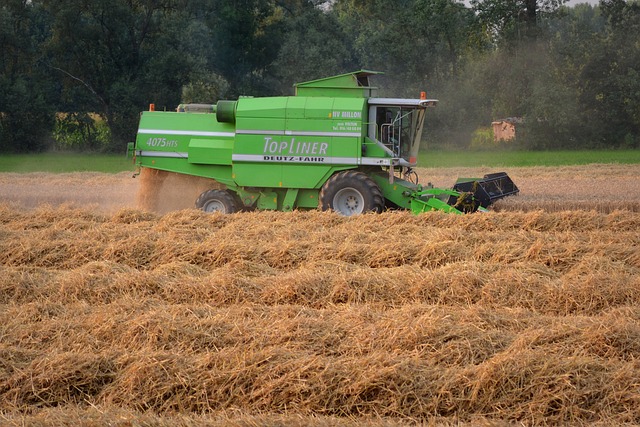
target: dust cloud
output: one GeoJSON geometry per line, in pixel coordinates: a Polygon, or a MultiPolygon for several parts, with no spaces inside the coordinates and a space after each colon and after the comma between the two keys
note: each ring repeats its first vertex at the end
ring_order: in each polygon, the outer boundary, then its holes
{"type": "Polygon", "coordinates": [[[196,200],[201,193],[207,190],[217,188],[223,188],[222,185],[213,180],[204,178],[145,168],[143,168],[139,177],[139,186],[136,198],[136,204],[137,208],[153,212],[162,213],[181,209],[194,208],[196,200]]]}

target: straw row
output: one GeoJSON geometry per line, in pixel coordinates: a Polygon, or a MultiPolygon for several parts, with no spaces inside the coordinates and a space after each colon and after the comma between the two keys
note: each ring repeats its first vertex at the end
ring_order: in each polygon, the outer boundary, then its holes
{"type": "Polygon", "coordinates": [[[426,419],[431,416],[468,417],[475,413],[533,423],[590,421],[612,418],[620,422],[637,422],[640,418],[640,370],[637,362],[640,312],[630,309],[614,310],[596,318],[575,317],[557,318],[536,315],[520,310],[473,308],[437,308],[421,305],[390,309],[351,306],[320,310],[296,306],[267,307],[239,306],[220,309],[195,305],[170,306],[150,301],[139,303],[131,301],[93,309],[87,306],[52,307],[47,303],[32,306],[26,311],[10,309],[7,314],[11,333],[5,335],[2,352],[4,362],[0,392],[5,410],[22,410],[65,405],[105,404],[161,414],[206,413],[221,410],[240,409],[249,413],[269,412],[342,416],[378,416],[426,419]]]}
{"type": "Polygon", "coordinates": [[[325,212],[257,212],[218,216],[187,209],[162,215],[126,208],[111,214],[66,206],[22,210],[7,204],[0,206],[0,422],[35,425],[114,424],[183,425],[397,425],[428,423],[443,425],[554,425],[561,424],[631,425],[640,423],[640,234],[640,214],[626,211],[507,212],[459,216],[434,213],[416,216],[400,211],[348,219],[325,212]]]}

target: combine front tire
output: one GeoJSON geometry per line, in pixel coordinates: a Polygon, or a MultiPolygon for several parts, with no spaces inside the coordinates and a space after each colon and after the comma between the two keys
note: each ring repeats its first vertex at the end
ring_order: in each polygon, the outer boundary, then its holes
{"type": "Polygon", "coordinates": [[[380,189],[376,183],[364,173],[353,171],[345,171],[333,175],[322,187],[319,197],[322,210],[326,210],[331,209],[345,216],[355,215],[371,211],[379,213],[384,209],[384,199],[380,189]]]}
{"type": "Polygon", "coordinates": [[[215,189],[216,190],[209,190],[202,193],[197,199],[195,204],[197,208],[209,213],[216,212],[227,214],[237,212],[239,209],[238,203],[234,195],[227,191],[215,189]]]}

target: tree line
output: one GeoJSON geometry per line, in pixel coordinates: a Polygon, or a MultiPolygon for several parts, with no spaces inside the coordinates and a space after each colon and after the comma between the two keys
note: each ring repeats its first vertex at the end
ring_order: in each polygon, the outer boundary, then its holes
{"type": "Polygon", "coordinates": [[[122,152],[135,135],[139,112],[153,102],[157,109],[173,110],[180,102],[210,102],[242,96],[292,95],[294,83],[362,69],[386,72],[375,80],[381,96],[416,97],[423,90],[441,103],[428,115],[424,144],[467,148],[476,134],[497,119],[516,116],[521,124],[512,146],[529,149],[578,148],[637,148],[640,144],[640,5],[639,1],[603,0],[597,5],[564,6],[564,0],[472,0],[467,4],[451,0],[0,0],[0,152],[35,152],[54,148],[122,152]]]}

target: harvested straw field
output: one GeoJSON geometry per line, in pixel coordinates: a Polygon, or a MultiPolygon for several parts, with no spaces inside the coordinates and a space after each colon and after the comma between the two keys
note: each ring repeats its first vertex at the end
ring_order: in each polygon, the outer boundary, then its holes
{"type": "MultiPolygon", "coordinates": [[[[592,166],[559,168],[515,168],[508,171],[523,194],[499,203],[495,212],[462,216],[392,212],[347,218],[324,212],[208,214],[189,208],[207,182],[166,177],[153,211],[139,207],[148,203],[143,181],[126,174],[0,174],[0,425],[58,426],[63,425],[245,426],[556,425],[640,425],[640,171],[637,166],[592,166]]],[[[457,176],[479,175],[477,170],[423,169],[422,180],[449,187],[457,176]]]]}

